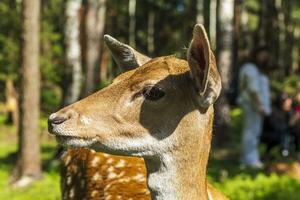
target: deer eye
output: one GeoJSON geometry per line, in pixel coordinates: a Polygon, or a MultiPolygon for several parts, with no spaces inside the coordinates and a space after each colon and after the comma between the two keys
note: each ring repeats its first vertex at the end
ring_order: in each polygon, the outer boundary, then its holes
{"type": "Polygon", "coordinates": [[[160,88],[155,86],[150,86],[152,87],[146,87],[143,91],[142,93],[145,99],[152,101],[156,101],[160,99],[164,96],[165,96],[165,92],[160,88]]]}

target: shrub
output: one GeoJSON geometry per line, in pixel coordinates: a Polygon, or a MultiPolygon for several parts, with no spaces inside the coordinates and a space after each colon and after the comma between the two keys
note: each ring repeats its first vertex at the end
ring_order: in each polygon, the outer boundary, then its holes
{"type": "Polygon", "coordinates": [[[233,178],[228,179],[221,183],[215,185],[228,196],[232,200],[262,200],[260,199],[267,200],[281,200],[286,199],[291,200],[295,200],[299,199],[300,193],[300,181],[291,178],[286,176],[280,176],[273,174],[269,176],[260,173],[253,178],[251,176],[243,174],[237,176],[233,178]]]}

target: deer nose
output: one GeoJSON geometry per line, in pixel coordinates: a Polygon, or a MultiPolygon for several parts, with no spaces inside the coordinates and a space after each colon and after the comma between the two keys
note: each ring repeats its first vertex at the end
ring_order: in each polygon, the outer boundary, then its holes
{"type": "Polygon", "coordinates": [[[57,117],[51,118],[49,118],[49,123],[56,125],[57,125],[61,124],[67,120],[68,119],[64,116],[65,117],[58,116],[57,117]]]}
{"type": "Polygon", "coordinates": [[[74,111],[70,110],[71,111],[64,112],[60,112],[54,113],[49,116],[48,121],[49,130],[50,130],[54,127],[62,124],[66,121],[72,118],[73,118],[74,114],[74,111]]]}
{"type": "Polygon", "coordinates": [[[48,119],[48,128],[50,132],[51,132],[51,131],[54,127],[63,123],[67,120],[68,120],[68,118],[66,114],[65,114],[54,113],[50,115],[48,119]]]}

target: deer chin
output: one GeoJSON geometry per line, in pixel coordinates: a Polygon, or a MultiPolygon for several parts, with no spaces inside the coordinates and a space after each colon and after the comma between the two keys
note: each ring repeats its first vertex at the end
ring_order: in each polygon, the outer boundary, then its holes
{"type": "Polygon", "coordinates": [[[58,143],[62,146],[67,147],[90,147],[97,142],[96,139],[90,138],[85,138],[69,135],[56,135],[56,139],[58,143]]]}
{"type": "Polygon", "coordinates": [[[158,147],[154,145],[158,143],[158,141],[150,136],[143,138],[135,137],[137,138],[130,138],[132,139],[122,137],[118,138],[110,139],[104,138],[99,135],[95,137],[95,143],[92,144],[89,148],[94,150],[97,152],[102,152],[115,155],[122,156],[146,157],[152,157],[157,155],[156,149],[160,147],[158,147]]]}

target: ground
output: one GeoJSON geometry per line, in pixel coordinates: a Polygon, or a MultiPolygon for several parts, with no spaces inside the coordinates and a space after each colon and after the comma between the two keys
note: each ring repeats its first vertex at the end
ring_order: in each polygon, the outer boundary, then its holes
{"type": "MultiPolygon", "coordinates": [[[[224,147],[214,147],[211,153],[208,170],[208,177],[211,183],[233,200],[258,200],[263,199],[280,200],[284,199],[293,200],[299,199],[300,193],[300,181],[287,176],[280,176],[273,174],[268,174],[262,171],[247,169],[241,169],[238,162],[239,154],[239,138],[241,115],[240,111],[237,109],[232,112],[233,118],[233,134],[231,138],[232,142],[224,147]]],[[[15,153],[17,148],[16,143],[17,140],[14,127],[10,126],[4,125],[5,118],[3,112],[0,111],[0,199],[21,200],[31,199],[40,200],[51,200],[60,199],[59,174],[59,166],[58,162],[52,160],[53,156],[55,152],[56,144],[55,140],[48,135],[46,129],[46,119],[41,119],[40,125],[43,130],[41,134],[42,142],[42,148],[43,168],[44,174],[43,179],[29,187],[21,189],[15,189],[8,187],[9,176],[15,160],[15,153]]]]}

